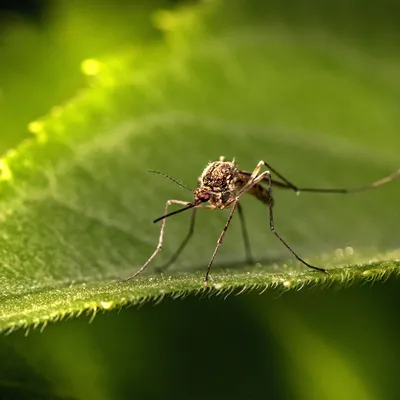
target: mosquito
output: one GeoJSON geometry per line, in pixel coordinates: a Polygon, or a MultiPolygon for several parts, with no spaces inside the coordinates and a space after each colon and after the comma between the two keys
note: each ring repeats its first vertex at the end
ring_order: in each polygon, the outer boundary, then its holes
{"type": "MultiPolygon", "coordinates": [[[[221,156],[219,161],[210,162],[206,167],[198,179],[198,187],[193,190],[193,201],[189,202],[178,200],[168,200],[165,205],[164,214],[152,223],[162,222],[157,247],[143,266],[125,280],[131,280],[144,271],[157,254],[162,250],[166,220],[170,216],[192,209],[189,232],[167,265],[177,260],[179,256],[189,241],[194,231],[196,213],[197,209],[205,209],[212,210],[230,208],[230,213],[225,225],[219,237],[215,248],[207,267],[203,284],[208,285],[210,270],[235,212],[239,214],[247,259],[251,260],[250,246],[242,209],[240,201],[244,194],[251,194],[267,206],[269,210],[269,229],[298,261],[311,269],[327,274],[327,270],[310,264],[300,257],[297,253],[276,230],[273,209],[274,204],[273,187],[293,190],[298,194],[302,192],[329,193],[345,194],[358,192],[378,187],[400,177],[400,169],[385,177],[370,184],[354,188],[300,188],[287,179],[265,161],[260,161],[251,173],[238,168],[235,160],[227,161],[221,156]],[[180,205],[184,207],[168,213],[170,205],[180,205]],[[266,171],[260,172],[264,166],[266,171]],[[272,178],[273,173],[276,178],[272,178]]],[[[192,192],[191,190],[167,175],[157,171],[150,170],[149,172],[157,173],[166,177],[180,186],[192,192]]]]}

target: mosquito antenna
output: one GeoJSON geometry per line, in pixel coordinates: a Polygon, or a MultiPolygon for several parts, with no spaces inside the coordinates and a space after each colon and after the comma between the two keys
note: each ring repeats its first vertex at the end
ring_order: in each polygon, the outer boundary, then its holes
{"type": "Polygon", "coordinates": [[[159,221],[171,216],[187,210],[192,208],[198,205],[199,204],[194,203],[187,204],[189,205],[185,207],[175,211],[171,212],[160,217],[154,220],[153,223],[155,223],[159,222],[159,221]]]}
{"type": "Polygon", "coordinates": [[[165,177],[176,184],[182,188],[191,192],[192,192],[192,190],[188,188],[188,187],[174,179],[168,175],[159,171],[147,169],[149,170],[146,171],[160,175],[165,177]]]}

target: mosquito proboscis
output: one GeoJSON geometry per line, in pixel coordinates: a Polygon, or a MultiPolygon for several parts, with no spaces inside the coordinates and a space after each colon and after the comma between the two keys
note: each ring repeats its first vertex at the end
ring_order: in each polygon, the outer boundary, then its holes
{"type": "MultiPolygon", "coordinates": [[[[208,285],[210,270],[233,216],[237,210],[240,218],[247,259],[251,260],[250,248],[247,231],[240,202],[243,194],[251,194],[269,207],[269,226],[271,231],[296,259],[309,268],[325,274],[329,273],[326,269],[311,265],[298,255],[280,234],[276,231],[273,210],[274,201],[273,196],[273,187],[290,189],[298,193],[305,192],[347,194],[372,189],[380,186],[400,177],[400,169],[379,180],[363,186],[352,188],[301,188],[291,182],[265,161],[260,161],[252,172],[249,172],[239,169],[235,161],[226,161],[224,157],[220,157],[219,161],[211,162],[207,165],[198,180],[198,187],[193,190],[193,201],[189,202],[180,200],[168,200],[165,205],[164,214],[152,222],[162,222],[157,247],[143,266],[125,280],[132,279],[145,270],[149,264],[162,249],[166,220],[169,217],[187,210],[191,209],[192,213],[189,231],[182,243],[172,257],[168,264],[176,261],[191,237],[194,231],[196,212],[199,208],[212,210],[230,208],[230,213],[225,225],[218,239],[214,251],[208,264],[204,280],[204,286],[208,285]],[[182,205],[180,209],[171,212],[167,211],[171,205],[182,205]],[[266,171],[260,172],[264,166],[266,171]],[[273,173],[277,178],[272,178],[273,173]]],[[[149,171],[166,177],[183,188],[190,191],[187,187],[165,174],[157,171],[149,171]]]]}

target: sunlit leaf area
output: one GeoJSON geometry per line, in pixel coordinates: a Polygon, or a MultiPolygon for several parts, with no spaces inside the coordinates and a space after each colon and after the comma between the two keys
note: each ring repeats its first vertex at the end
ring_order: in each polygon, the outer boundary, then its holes
{"type": "MultiPolygon", "coordinates": [[[[389,1],[365,2],[221,0],[202,1],[142,0],[58,0],[51,2],[22,2],[0,9],[0,397],[6,399],[319,399],[396,399],[400,394],[398,383],[400,349],[398,308],[400,263],[400,50],[399,5],[389,1]],[[271,231],[267,178],[240,198],[240,208],[233,216],[211,268],[208,286],[203,285],[207,267],[231,210],[191,209],[165,219],[163,248],[137,277],[126,281],[148,260],[158,246],[162,221],[152,222],[164,214],[167,200],[191,203],[203,169],[222,156],[250,176],[261,160],[269,164],[258,172],[273,171],[273,227],[284,243],[271,231]],[[349,193],[297,192],[288,187],[324,189],[358,189],[374,182],[376,187],[349,193]],[[308,268],[306,263],[328,272],[324,273],[308,268]]],[[[177,211],[183,205],[171,204],[167,212],[177,211]]]]}

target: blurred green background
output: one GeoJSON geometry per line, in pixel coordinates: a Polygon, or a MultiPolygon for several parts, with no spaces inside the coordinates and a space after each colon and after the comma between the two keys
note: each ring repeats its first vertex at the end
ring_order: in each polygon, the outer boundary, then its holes
{"type": "MultiPolygon", "coordinates": [[[[97,316],[90,325],[87,316],[50,325],[42,332],[32,330],[26,338],[23,331],[0,337],[0,390],[3,398],[28,398],[117,399],[133,398],[220,399],[292,398],[307,399],[395,399],[400,396],[398,380],[400,349],[398,334],[400,323],[397,306],[399,287],[394,279],[374,285],[353,285],[348,288],[310,289],[282,294],[274,292],[244,294],[226,298],[187,298],[182,301],[164,300],[156,306],[150,304],[97,316]]],[[[400,35],[400,6],[388,0],[382,2],[289,0],[265,2],[230,2],[225,9],[226,17],[210,23],[210,31],[231,23],[233,32],[236,24],[263,22],[277,30],[281,39],[288,32],[308,32],[317,49],[339,53],[353,73],[342,77],[340,84],[354,90],[355,96],[345,100],[354,106],[347,111],[341,110],[331,119],[314,108],[318,101],[318,85],[306,94],[296,91],[296,73],[288,77],[288,85],[271,88],[276,97],[271,99],[272,119],[276,126],[298,126],[299,130],[309,128],[345,143],[349,135],[354,146],[376,147],[391,160],[398,154],[399,134],[393,127],[400,127],[400,54],[398,46],[400,35]],[[360,116],[358,132],[345,132],[354,126],[354,110],[360,116]],[[367,84],[369,98],[361,96],[367,84]]],[[[144,48],[164,39],[163,35],[154,25],[154,10],[184,6],[192,7],[195,2],[161,1],[65,1],[38,4],[33,13],[2,12],[0,20],[0,153],[4,153],[28,137],[27,124],[73,97],[89,83],[79,70],[82,60],[92,57],[105,57],[130,44],[139,44],[144,48]]],[[[292,69],[297,54],[285,54],[286,44],[277,42],[275,50],[283,71],[292,69]]],[[[309,55],[307,47],[299,43],[298,48],[300,77],[313,65],[315,52],[309,55]]],[[[321,77],[324,87],[335,88],[338,83],[328,74],[321,77]]],[[[326,70],[336,71],[341,67],[322,55],[326,70]]],[[[340,108],[341,98],[333,98],[332,103],[340,108]]],[[[398,223],[394,220],[385,224],[393,229],[398,223]]],[[[260,103],[260,109],[254,111],[254,120],[265,105],[260,103]]],[[[396,235],[390,244],[394,247],[398,242],[396,235]]],[[[240,114],[240,97],[235,111],[240,114]]],[[[392,189],[389,193],[393,196],[399,191],[392,189]]],[[[311,175],[315,166],[309,165],[311,175]]]]}

